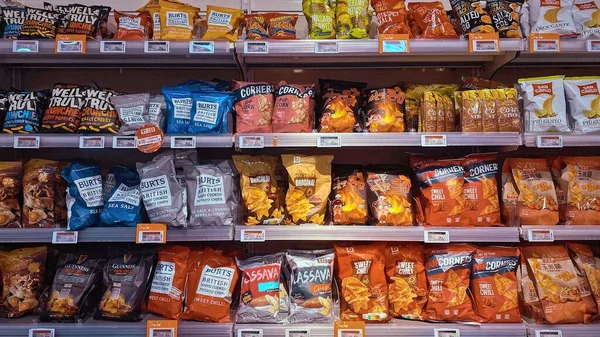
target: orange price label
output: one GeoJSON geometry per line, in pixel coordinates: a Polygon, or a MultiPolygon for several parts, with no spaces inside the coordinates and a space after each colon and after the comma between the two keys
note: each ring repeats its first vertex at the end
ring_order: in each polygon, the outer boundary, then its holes
{"type": "Polygon", "coordinates": [[[379,49],[379,53],[410,53],[410,49],[409,34],[380,34],[378,41],[379,49]]]}
{"type": "Polygon", "coordinates": [[[338,320],[334,322],[334,337],[366,337],[365,328],[365,321],[344,321],[338,320]]]}
{"type": "Polygon", "coordinates": [[[147,223],[143,224],[138,224],[136,228],[136,244],[162,244],[166,243],[167,235],[167,228],[165,224],[156,223],[147,223]]]}
{"type": "Polygon", "coordinates": [[[55,53],[86,54],[86,43],[87,39],[86,35],[81,34],[77,34],[69,35],[60,34],[56,36],[55,45],[55,53]]]}
{"type": "Polygon", "coordinates": [[[178,321],[176,320],[147,320],[147,328],[146,337],[177,337],[178,321]]]}
{"type": "Polygon", "coordinates": [[[141,151],[145,153],[151,153],[155,152],[161,148],[164,142],[164,134],[160,128],[153,124],[146,124],[139,129],[138,129],[136,133],[137,143],[137,148],[141,151]]]}
{"type": "Polygon", "coordinates": [[[468,35],[469,37],[469,53],[484,52],[500,52],[499,34],[495,33],[473,33],[468,35]]]}
{"type": "Polygon", "coordinates": [[[546,52],[560,52],[560,35],[557,33],[533,33],[529,35],[529,50],[531,53],[546,52]]]}

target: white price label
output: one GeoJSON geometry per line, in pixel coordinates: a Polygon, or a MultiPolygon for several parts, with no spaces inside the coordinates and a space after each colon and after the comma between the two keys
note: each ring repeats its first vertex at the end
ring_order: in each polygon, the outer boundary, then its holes
{"type": "Polygon", "coordinates": [[[308,329],[286,329],[285,332],[285,337],[310,337],[310,330],[308,329]]]}
{"type": "Polygon", "coordinates": [[[337,135],[336,136],[324,135],[318,135],[317,138],[317,147],[342,147],[342,145],[341,136],[337,135]]]}
{"type": "Polygon", "coordinates": [[[39,41],[35,40],[15,40],[14,42],[13,40],[12,51],[14,53],[38,53],[39,51],[39,41]]]}
{"type": "Polygon", "coordinates": [[[560,50],[560,41],[558,40],[551,39],[547,40],[543,39],[539,39],[532,42],[534,43],[533,48],[534,52],[559,52],[560,50]]]}
{"type": "Polygon", "coordinates": [[[269,46],[267,41],[245,41],[244,44],[244,53],[249,54],[268,54],[269,52],[269,46]]]}
{"type": "Polygon", "coordinates": [[[446,147],[447,145],[447,140],[446,135],[421,135],[421,146],[424,147],[446,147]]]}
{"type": "Polygon", "coordinates": [[[138,243],[141,244],[160,244],[164,242],[164,233],[163,231],[153,230],[139,230],[138,233],[138,243]]]}
{"type": "Polygon", "coordinates": [[[137,148],[137,138],[134,136],[114,136],[113,138],[112,147],[115,149],[124,149],[137,148]]]}
{"type": "Polygon", "coordinates": [[[14,141],[14,148],[17,149],[38,149],[40,145],[40,137],[38,136],[15,136],[14,141]]]}
{"type": "Polygon", "coordinates": [[[237,332],[237,337],[263,337],[263,330],[261,329],[239,329],[237,332]]]}
{"type": "Polygon", "coordinates": [[[144,52],[147,53],[168,53],[170,52],[170,48],[169,41],[145,41],[144,46],[144,52]]]}
{"type": "Polygon", "coordinates": [[[383,40],[382,42],[381,40],[382,46],[382,52],[385,53],[408,53],[409,51],[409,41],[405,40],[383,40]]]}
{"type": "Polygon", "coordinates": [[[553,231],[552,229],[530,229],[532,230],[528,230],[528,241],[533,242],[554,242],[554,238],[553,231]]]}
{"type": "Polygon", "coordinates": [[[36,328],[34,329],[29,329],[29,337],[54,337],[55,335],[55,329],[40,328],[36,328]]]}
{"type": "Polygon", "coordinates": [[[473,52],[498,52],[500,51],[498,43],[499,43],[498,40],[497,40],[476,39],[472,40],[472,48],[473,52]]]}
{"type": "Polygon", "coordinates": [[[434,329],[434,337],[460,337],[460,330],[458,329],[434,329]]]}
{"type": "Polygon", "coordinates": [[[540,148],[562,148],[563,146],[563,140],[562,135],[539,135],[537,138],[537,147],[540,148]]]}
{"type": "Polygon", "coordinates": [[[535,337],[562,337],[562,331],[560,330],[536,330],[535,333],[535,337]]]}
{"type": "Polygon", "coordinates": [[[427,243],[448,243],[450,242],[449,231],[426,230],[425,230],[424,233],[424,242],[427,243]]]}
{"type": "Polygon", "coordinates": [[[79,148],[86,149],[95,149],[104,148],[105,140],[104,136],[80,136],[79,148]]]}
{"type": "Polygon", "coordinates": [[[239,139],[239,148],[264,148],[264,137],[262,136],[241,136],[237,139],[239,139]]]}
{"type": "Polygon", "coordinates": [[[314,52],[317,53],[338,53],[338,42],[334,41],[316,41],[314,47],[314,52]]]}
{"type": "Polygon", "coordinates": [[[587,51],[590,52],[600,52],[600,40],[587,40],[587,51]]]}
{"type": "Polygon", "coordinates": [[[194,54],[214,54],[214,42],[212,41],[190,41],[189,44],[189,53],[194,54]]]}
{"type": "Polygon", "coordinates": [[[126,42],[124,41],[101,41],[101,45],[100,52],[103,53],[125,53],[126,51],[126,42]]]}
{"type": "Polygon", "coordinates": [[[76,231],[54,231],[52,237],[52,244],[77,244],[78,240],[78,232],[76,231]]]}
{"type": "Polygon", "coordinates": [[[56,49],[57,53],[83,53],[84,49],[84,41],[56,41],[57,43],[56,49]]]}
{"type": "Polygon", "coordinates": [[[266,241],[266,237],[265,230],[263,229],[245,229],[241,230],[241,237],[240,241],[243,242],[264,242],[266,241]]]}
{"type": "Polygon", "coordinates": [[[183,149],[196,148],[196,137],[194,136],[172,136],[171,139],[170,147],[176,149],[183,149]]]}
{"type": "Polygon", "coordinates": [[[173,328],[151,328],[148,332],[148,336],[151,337],[177,337],[175,333],[175,329],[173,328]]]}

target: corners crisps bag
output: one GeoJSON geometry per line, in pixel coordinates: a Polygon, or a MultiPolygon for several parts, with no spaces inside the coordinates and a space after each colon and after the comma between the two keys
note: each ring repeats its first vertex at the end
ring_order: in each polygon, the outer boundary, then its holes
{"type": "Polygon", "coordinates": [[[565,224],[570,225],[600,225],[600,157],[561,157],[553,163],[556,168],[560,168],[560,176],[559,183],[566,194],[566,201],[565,224]]]}
{"type": "Polygon", "coordinates": [[[160,36],[162,40],[190,40],[192,37],[195,19],[199,10],[198,8],[182,3],[178,2],[164,1],[160,1],[160,8],[159,12],[160,18],[160,27],[161,31],[160,36]]]}
{"type": "Polygon", "coordinates": [[[434,2],[413,2],[408,4],[408,8],[414,21],[418,26],[421,32],[420,38],[458,38],[458,37],[445,11],[444,6],[441,2],[436,1],[434,2]]]}
{"type": "Polygon", "coordinates": [[[496,177],[498,172],[497,153],[490,153],[488,154],[472,154],[465,157],[463,164],[465,172],[464,193],[467,207],[466,214],[469,219],[469,224],[475,226],[492,226],[500,224],[500,211],[498,193],[498,189],[496,177]]]}
{"type": "MultiPolygon", "coordinates": [[[[576,266],[582,273],[587,282],[587,284],[591,290],[594,299],[596,304],[596,308],[600,310],[600,259],[596,257],[588,245],[576,243],[567,243],[567,246],[572,256],[576,266]]],[[[591,320],[598,320],[598,315],[595,315],[591,320]]]]}
{"type": "Polygon", "coordinates": [[[302,9],[308,23],[309,33],[309,39],[336,39],[335,18],[335,9],[331,4],[331,0],[302,0],[302,9]]]}
{"type": "Polygon", "coordinates": [[[423,319],[433,321],[446,321],[479,322],[480,318],[474,312],[469,288],[471,263],[475,249],[475,247],[468,245],[455,244],[453,245],[442,245],[429,248],[425,250],[427,280],[429,281],[429,296],[427,304],[423,313],[423,319]]]}
{"type": "Polygon", "coordinates": [[[539,298],[542,304],[545,320],[552,324],[583,323],[586,310],[585,305],[581,296],[576,270],[569,256],[567,249],[561,245],[549,245],[547,246],[526,246],[522,247],[522,251],[528,262],[529,271],[533,277],[539,298]]]}
{"type": "Polygon", "coordinates": [[[332,192],[330,196],[331,211],[332,215],[331,218],[334,225],[355,225],[366,224],[368,219],[368,210],[366,186],[364,174],[355,170],[347,174],[337,175],[333,178],[332,192]]]}
{"type": "Polygon", "coordinates": [[[569,249],[569,252],[576,271],[582,300],[585,306],[584,323],[588,323],[593,319],[591,318],[598,315],[598,307],[593,295],[590,284],[588,280],[581,256],[577,253],[583,253],[582,250],[589,249],[589,247],[583,245],[567,243],[566,247],[569,249]]]}
{"type": "Polygon", "coordinates": [[[600,83],[600,76],[584,76],[582,77],[566,77],[564,80],[565,91],[569,106],[569,112],[574,121],[574,133],[585,133],[600,132],[600,95],[599,91],[600,83]]]}
{"type": "Polygon", "coordinates": [[[520,264],[518,270],[518,276],[519,280],[518,285],[518,291],[520,307],[520,311],[523,317],[530,321],[540,324],[544,322],[544,316],[542,306],[536,290],[535,284],[531,274],[528,271],[526,257],[521,253],[520,264]]]}
{"type": "Polygon", "coordinates": [[[274,103],[274,96],[275,88],[272,84],[261,82],[247,82],[233,81],[233,89],[235,96],[236,126],[237,133],[268,133],[272,131],[271,127],[274,103]]]}
{"type": "Polygon", "coordinates": [[[368,202],[372,217],[370,221],[372,225],[385,226],[413,226],[413,214],[411,206],[411,182],[409,177],[403,174],[388,172],[368,172],[366,181],[368,186],[367,193],[368,202]]]}
{"type": "Polygon", "coordinates": [[[336,259],[336,276],[341,288],[340,299],[341,303],[340,320],[358,321],[362,320],[367,321],[384,322],[389,321],[391,317],[388,312],[388,293],[386,281],[384,252],[386,243],[374,243],[369,245],[349,246],[335,245],[336,259]]]}
{"type": "Polygon", "coordinates": [[[151,285],[148,301],[148,312],[159,315],[167,319],[171,319],[176,320],[180,318],[183,306],[184,295],[183,296],[187,273],[188,268],[187,264],[190,251],[188,247],[172,245],[164,247],[158,249],[158,260],[151,285]]]}
{"type": "Polygon", "coordinates": [[[579,35],[576,28],[572,12],[573,0],[529,0],[525,2],[528,6],[529,12],[529,20],[531,28],[531,33],[558,33],[562,37],[567,37],[579,35]]]}
{"type": "Polygon", "coordinates": [[[483,322],[492,323],[521,323],[521,317],[519,309],[518,287],[516,271],[519,264],[519,259],[520,253],[518,248],[510,247],[497,247],[480,247],[476,248],[474,256],[474,262],[472,266],[471,285],[471,289],[475,303],[475,311],[482,318],[483,322]]]}
{"type": "Polygon", "coordinates": [[[333,159],[333,155],[312,156],[296,154],[297,155],[285,155],[281,155],[283,164],[287,171],[288,175],[289,186],[286,195],[286,215],[285,220],[286,224],[301,224],[308,223],[320,225],[323,224],[327,205],[328,197],[331,191],[332,180],[331,175],[331,163],[333,159]]]}
{"type": "Polygon", "coordinates": [[[533,78],[518,79],[522,91],[525,114],[525,119],[528,124],[528,131],[533,132],[570,132],[566,114],[566,105],[563,81],[564,75],[533,78]]]}
{"type": "Polygon", "coordinates": [[[230,257],[223,256],[223,254],[210,248],[205,248],[203,252],[192,254],[188,266],[189,266],[186,290],[186,308],[182,318],[208,322],[227,323],[231,322],[230,314],[233,292],[238,280],[239,274],[234,260],[230,257]]]}
{"type": "Polygon", "coordinates": [[[275,133],[287,133],[310,132],[313,130],[315,117],[315,99],[316,91],[314,84],[308,85],[289,84],[284,81],[280,81],[275,92],[275,101],[272,119],[272,131],[275,133]]]}
{"type": "Polygon", "coordinates": [[[427,280],[425,270],[424,246],[417,244],[402,245],[390,244],[385,250],[386,277],[387,276],[390,313],[395,317],[417,320],[421,320],[423,310],[427,301],[427,280]]]}
{"type": "Polygon", "coordinates": [[[243,10],[207,5],[207,32],[203,35],[202,40],[226,40],[230,42],[234,42],[237,40],[239,28],[243,18],[243,10]]]}

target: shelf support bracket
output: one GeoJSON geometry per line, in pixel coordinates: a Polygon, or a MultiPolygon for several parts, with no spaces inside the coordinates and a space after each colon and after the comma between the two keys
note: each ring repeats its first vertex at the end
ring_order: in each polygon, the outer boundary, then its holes
{"type": "Polygon", "coordinates": [[[493,61],[485,62],[480,76],[487,79],[491,79],[498,69],[515,59],[518,55],[519,52],[515,51],[511,51],[509,52],[505,52],[500,55],[494,56],[493,61]]]}

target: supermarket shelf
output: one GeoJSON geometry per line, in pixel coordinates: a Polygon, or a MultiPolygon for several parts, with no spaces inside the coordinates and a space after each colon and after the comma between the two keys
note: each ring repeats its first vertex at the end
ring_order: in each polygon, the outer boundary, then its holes
{"type": "MultiPolygon", "coordinates": [[[[0,148],[10,148],[14,147],[14,141],[15,137],[40,136],[39,148],[78,148],[80,145],[80,138],[83,136],[95,137],[100,136],[104,137],[104,148],[113,148],[113,142],[117,136],[109,134],[91,134],[87,135],[63,134],[24,134],[18,135],[0,134],[0,148]]],[[[233,136],[230,134],[222,135],[199,135],[195,136],[197,148],[230,148],[233,144],[233,136]]],[[[165,135],[165,140],[163,147],[167,148],[171,147],[171,141],[172,137],[192,137],[192,135],[165,135]]]]}
{"type": "Polygon", "coordinates": [[[242,230],[264,230],[265,241],[324,241],[328,240],[337,241],[399,241],[424,242],[424,232],[448,231],[450,242],[519,242],[519,229],[515,227],[489,227],[485,228],[453,227],[424,227],[416,226],[404,227],[350,226],[313,226],[309,225],[297,226],[268,226],[242,226],[235,226],[235,241],[242,241],[242,230]]]}
{"type": "Polygon", "coordinates": [[[587,41],[578,39],[564,39],[560,41],[561,53],[530,53],[529,48],[528,41],[524,39],[524,51],[514,60],[510,63],[517,64],[545,64],[549,63],[554,64],[600,64],[599,52],[588,52],[587,47],[587,41]]]}
{"type": "Polygon", "coordinates": [[[572,226],[559,225],[555,226],[521,226],[521,236],[525,241],[529,241],[529,230],[542,230],[551,229],[553,234],[554,240],[558,241],[577,240],[600,240],[600,226],[572,226]]]}
{"type": "Polygon", "coordinates": [[[528,147],[538,147],[538,136],[555,136],[560,135],[562,139],[562,147],[572,147],[595,146],[600,146],[600,135],[575,134],[567,133],[549,133],[545,134],[535,133],[524,133],[524,144],[528,147]]]}
{"type": "MultiPolygon", "coordinates": [[[[173,242],[212,241],[231,241],[233,238],[233,227],[206,227],[208,228],[188,229],[171,229],[167,231],[167,242],[173,242]]],[[[78,232],[78,242],[135,242],[136,228],[91,227],[82,230],[78,232]]],[[[65,229],[37,229],[7,228],[5,229],[0,229],[0,242],[5,243],[52,243],[52,232],[65,229]]]]}
{"type": "MultiPolygon", "coordinates": [[[[481,326],[450,323],[432,323],[400,320],[396,320],[388,324],[367,324],[366,329],[366,336],[387,337],[430,337],[434,336],[434,329],[459,329],[461,337],[527,337],[526,327],[522,324],[482,324],[481,326]]],[[[236,324],[234,328],[237,337],[237,331],[241,329],[255,329],[262,330],[262,337],[284,337],[287,329],[298,331],[309,330],[311,337],[333,337],[333,324],[286,325],[248,324],[236,324]]]]}
{"type": "MultiPolygon", "coordinates": [[[[562,333],[561,337],[596,337],[600,336],[600,330],[598,324],[575,324],[571,325],[561,324],[556,325],[528,325],[527,327],[530,337],[536,337],[536,331],[559,331],[562,333]]],[[[542,336],[560,336],[553,334],[542,334],[542,336]]]]}
{"type": "Polygon", "coordinates": [[[263,137],[263,143],[264,147],[317,147],[317,142],[325,138],[338,137],[342,147],[365,147],[372,146],[376,147],[387,146],[422,146],[422,135],[428,135],[433,136],[446,135],[446,146],[520,146],[522,142],[520,133],[514,132],[482,133],[422,133],[407,132],[403,133],[280,133],[258,134],[235,134],[236,148],[242,148],[246,147],[244,138],[248,138],[263,137]]]}
{"type": "MultiPolygon", "coordinates": [[[[29,329],[36,329],[40,328],[55,329],[55,336],[66,337],[104,337],[108,336],[131,337],[137,337],[146,336],[146,320],[153,319],[162,319],[148,315],[147,319],[140,322],[121,322],[103,321],[90,319],[82,323],[38,323],[34,322],[32,317],[27,317],[16,319],[4,319],[0,320],[0,337],[29,336],[29,329]]],[[[180,321],[178,325],[178,337],[196,337],[200,336],[215,337],[232,337],[233,324],[204,323],[189,321],[180,321]]]]}

